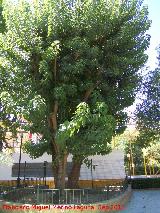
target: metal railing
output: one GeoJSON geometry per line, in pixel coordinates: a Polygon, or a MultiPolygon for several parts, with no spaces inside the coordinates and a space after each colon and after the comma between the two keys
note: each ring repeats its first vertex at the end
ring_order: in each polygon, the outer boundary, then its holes
{"type": "Polygon", "coordinates": [[[6,201],[21,203],[34,204],[86,204],[100,202],[114,198],[121,194],[126,190],[128,185],[126,180],[125,182],[118,183],[114,185],[109,185],[104,188],[94,189],[65,189],[62,191],[58,189],[43,189],[38,186],[36,187],[30,187],[20,188],[12,187],[0,186],[0,199],[6,201]]]}

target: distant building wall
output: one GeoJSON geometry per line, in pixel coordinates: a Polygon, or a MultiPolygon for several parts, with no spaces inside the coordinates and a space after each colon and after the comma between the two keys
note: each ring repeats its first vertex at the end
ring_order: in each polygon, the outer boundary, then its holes
{"type": "Polygon", "coordinates": [[[106,155],[100,155],[90,156],[89,159],[92,159],[92,163],[93,167],[95,164],[95,170],[93,169],[91,175],[91,168],[88,169],[86,165],[84,164],[82,165],[81,170],[80,176],[80,180],[90,180],[93,178],[94,180],[101,179],[105,180],[110,179],[124,179],[126,175],[125,173],[124,162],[124,155],[123,151],[117,150],[113,150],[110,154],[106,155]]]}
{"type": "MultiPolygon", "coordinates": [[[[30,156],[28,154],[22,153],[21,163],[24,163],[26,161],[28,163],[43,163],[44,161],[51,162],[51,155],[46,154],[46,153],[42,156],[38,158],[34,159],[30,158],[30,156]]],[[[12,166],[8,166],[1,164],[0,167],[0,180],[14,180],[17,178],[13,177],[12,176],[12,166]]],[[[13,161],[14,163],[18,163],[19,161],[19,153],[15,153],[12,155],[13,161]]]]}
{"type": "MultiPolygon", "coordinates": [[[[91,168],[89,168],[84,164],[82,165],[80,174],[80,178],[81,182],[92,180],[96,181],[97,180],[104,180],[113,179],[117,180],[126,178],[125,177],[124,160],[124,155],[122,151],[116,150],[112,150],[114,151],[109,154],[104,156],[99,155],[91,156],[88,158],[93,160],[92,161],[93,167],[95,164],[95,171],[94,168],[91,172],[91,168]]],[[[21,166],[24,165],[25,160],[28,164],[32,163],[37,164],[35,163],[40,163],[36,165],[41,165],[41,171],[39,171],[40,177],[38,178],[42,178],[43,174],[43,162],[45,161],[50,162],[49,166],[50,164],[51,166],[51,155],[45,154],[39,158],[35,159],[30,158],[28,154],[22,154],[21,162],[21,166]]],[[[16,178],[16,173],[18,168],[16,164],[16,170],[14,173],[13,171],[14,178],[12,175],[12,166],[7,166],[2,164],[1,166],[0,164],[0,180],[15,180],[16,178]]],[[[19,153],[14,153],[12,157],[13,157],[13,159],[14,163],[18,164],[19,158],[19,153]]],[[[71,161],[72,157],[70,156],[68,158],[69,166],[71,169],[71,161]]],[[[51,175],[48,175],[47,180],[52,179],[53,181],[53,177],[51,177],[51,175]]],[[[21,175],[23,178],[23,169],[21,169],[21,175]]],[[[30,177],[38,177],[38,176],[37,175],[33,176],[30,175],[30,177]]],[[[48,170],[50,173],[49,169],[48,170]]],[[[38,169],[37,172],[38,174],[38,169]]]]}

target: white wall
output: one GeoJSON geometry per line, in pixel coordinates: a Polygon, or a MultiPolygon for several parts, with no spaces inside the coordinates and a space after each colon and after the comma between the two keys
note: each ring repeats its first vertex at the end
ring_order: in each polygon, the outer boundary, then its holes
{"type": "MultiPolygon", "coordinates": [[[[124,159],[124,155],[122,151],[118,150],[112,150],[114,151],[109,154],[104,156],[97,156],[99,155],[92,157],[91,155],[90,159],[92,159],[93,157],[93,166],[94,164],[94,158],[95,160],[96,164],[99,161],[101,161],[100,165],[99,165],[97,169],[96,166],[94,171],[93,169],[93,178],[96,179],[100,177],[103,179],[118,179],[125,178],[124,159]]],[[[22,153],[21,163],[27,162],[28,163],[32,163],[32,162],[36,163],[45,162],[43,161],[51,162],[51,155],[45,154],[43,156],[36,159],[31,159],[28,154],[26,154],[22,153]]],[[[12,166],[8,166],[1,164],[0,167],[0,180],[15,180],[16,178],[11,176],[12,170],[12,166]]],[[[87,180],[91,179],[91,169],[86,167],[87,166],[83,164],[81,168],[81,172],[80,179],[83,180],[83,179],[87,180]]],[[[11,156],[13,157],[13,161],[14,163],[18,163],[19,159],[19,153],[15,153],[11,156]]],[[[68,161],[71,161],[71,156],[69,156],[68,161]]]]}
{"type": "MultiPolygon", "coordinates": [[[[46,154],[46,153],[42,156],[36,159],[34,159],[30,158],[28,154],[22,153],[21,162],[22,163],[24,163],[26,161],[28,163],[33,163],[31,162],[38,163],[46,161],[51,162],[51,155],[46,154]]],[[[16,178],[11,176],[12,174],[12,166],[7,166],[2,164],[0,166],[0,180],[15,180],[16,178]]],[[[18,163],[19,161],[19,153],[15,153],[12,155],[13,161],[13,163],[18,163]]]]}
{"type": "Polygon", "coordinates": [[[89,157],[89,159],[92,159],[92,164],[98,166],[95,166],[95,171],[93,168],[91,176],[91,168],[88,169],[84,163],[81,168],[81,172],[80,179],[83,180],[90,180],[93,178],[94,180],[101,179],[124,179],[126,175],[125,173],[124,162],[124,154],[122,151],[118,150],[113,150],[110,154],[102,156],[103,155],[97,155],[93,157],[89,157]]]}

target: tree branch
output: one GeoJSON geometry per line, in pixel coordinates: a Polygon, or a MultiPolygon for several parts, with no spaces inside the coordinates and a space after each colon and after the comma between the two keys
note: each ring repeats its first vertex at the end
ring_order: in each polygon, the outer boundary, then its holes
{"type": "Polygon", "coordinates": [[[55,101],[53,108],[53,111],[50,115],[49,119],[50,127],[51,127],[53,131],[54,137],[52,141],[52,144],[54,148],[55,152],[55,153],[59,153],[59,149],[56,143],[55,138],[55,134],[57,130],[57,119],[58,105],[58,101],[55,101]]]}
{"type": "Polygon", "coordinates": [[[96,81],[98,82],[92,87],[87,90],[84,96],[83,101],[86,102],[87,102],[90,96],[93,91],[100,83],[100,81],[96,81]]]}
{"type": "Polygon", "coordinates": [[[56,83],[57,71],[57,58],[55,58],[54,61],[54,79],[56,83]]]}

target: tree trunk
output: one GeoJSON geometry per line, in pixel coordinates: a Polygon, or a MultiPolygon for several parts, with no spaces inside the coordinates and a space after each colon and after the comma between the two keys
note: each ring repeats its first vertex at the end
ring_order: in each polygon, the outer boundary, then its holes
{"type": "Polygon", "coordinates": [[[62,190],[65,189],[65,180],[66,174],[67,160],[67,156],[69,155],[65,154],[63,156],[58,159],[58,162],[56,168],[57,166],[56,180],[55,184],[55,188],[62,189],[62,190]]]}
{"type": "Polygon", "coordinates": [[[58,180],[58,174],[57,176],[58,172],[58,166],[57,165],[55,166],[52,160],[52,169],[53,173],[54,181],[55,188],[57,188],[58,182],[57,184],[58,180]]]}
{"type": "Polygon", "coordinates": [[[0,141],[0,153],[2,151],[3,147],[3,143],[4,142],[0,141]]]}
{"type": "Polygon", "coordinates": [[[52,156],[52,167],[54,179],[55,188],[60,189],[65,189],[65,179],[66,175],[67,161],[68,154],[64,152],[63,155],[59,156],[56,156],[56,159],[55,156],[56,155],[52,156]],[[54,160],[53,158],[54,156],[54,160]]]}
{"type": "Polygon", "coordinates": [[[65,149],[64,151],[56,142],[55,136],[57,132],[57,117],[58,107],[58,103],[56,100],[53,106],[53,111],[50,115],[49,120],[49,125],[53,134],[53,138],[51,142],[52,156],[53,170],[54,176],[55,188],[62,189],[62,192],[65,187],[65,178],[66,174],[67,158],[68,155],[65,149]]]}
{"type": "Polygon", "coordinates": [[[79,188],[78,181],[79,181],[80,171],[82,163],[82,160],[78,161],[74,159],[73,158],[72,163],[73,163],[71,171],[69,175],[68,176],[68,185],[67,183],[68,188],[79,188]]]}

